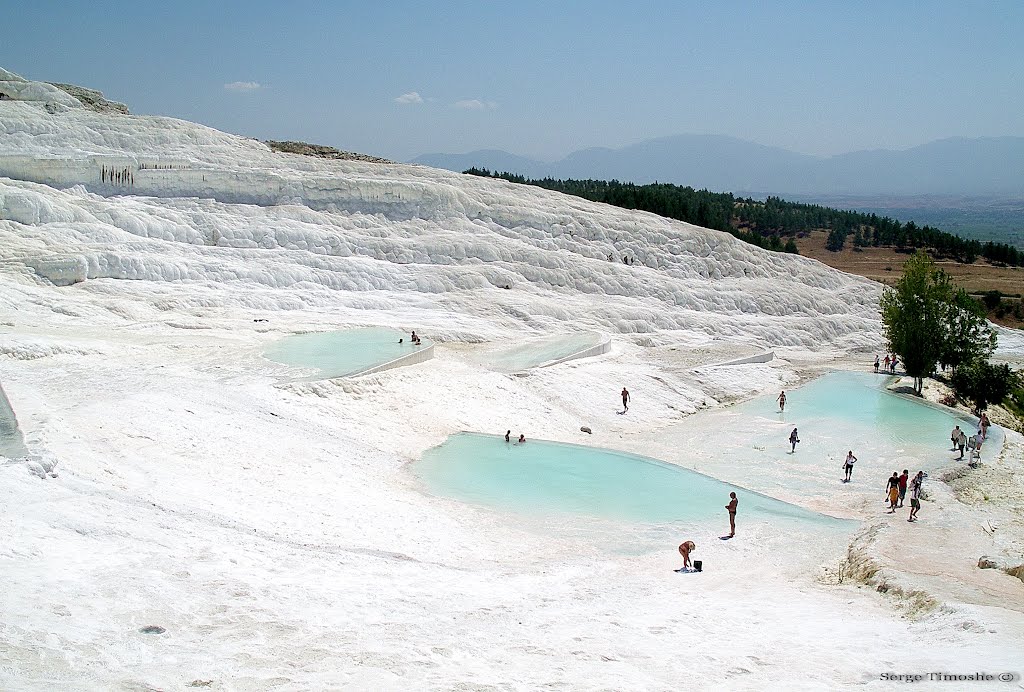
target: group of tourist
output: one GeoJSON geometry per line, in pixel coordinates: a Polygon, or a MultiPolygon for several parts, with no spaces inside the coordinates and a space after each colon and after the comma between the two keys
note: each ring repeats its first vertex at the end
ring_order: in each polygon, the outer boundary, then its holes
{"type": "MultiPolygon", "coordinates": [[[[889,514],[895,513],[896,509],[903,507],[908,487],[909,471],[905,468],[901,475],[894,471],[891,477],[887,480],[886,489],[886,497],[890,507],[889,514]]],[[[911,508],[908,522],[917,521],[917,514],[921,507],[920,503],[923,481],[927,474],[923,471],[918,471],[914,478],[909,481],[911,496],[911,508]]]]}
{"type": "MultiPolygon", "coordinates": [[[[414,329],[411,333],[410,341],[413,345],[417,346],[421,345],[421,341],[420,337],[416,333],[414,329]]],[[[398,343],[400,344],[404,343],[404,338],[400,338],[398,343]]]]}
{"type": "Polygon", "coordinates": [[[961,430],[959,425],[955,426],[951,433],[952,451],[959,451],[960,455],[957,460],[963,459],[965,448],[970,452],[970,460],[980,459],[982,446],[987,438],[987,434],[991,424],[986,413],[983,412],[979,420],[979,429],[977,433],[969,437],[961,430]]]}
{"type": "Polygon", "coordinates": [[[107,183],[114,185],[134,185],[134,180],[133,171],[128,167],[124,167],[119,169],[109,168],[104,165],[101,168],[101,181],[107,183]]]}
{"type": "Polygon", "coordinates": [[[896,368],[898,363],[898,358],[896,354],[892,354],[890,358],[890,354],[886,353],[885,356],[884,361],[880,361],[878,355],[876,354],[873,365],[875,373],[878,373],[881,365],[885,369],[883,370],[895,375],[896,368]]]}

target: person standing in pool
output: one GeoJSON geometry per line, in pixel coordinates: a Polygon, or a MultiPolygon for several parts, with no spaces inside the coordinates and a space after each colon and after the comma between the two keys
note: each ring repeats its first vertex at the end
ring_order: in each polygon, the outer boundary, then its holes
{"type": "Polygon", "coordinates": [[[874,366],[874,371],[876,374],[879,372],[879,368],[880,364],[879,358],[876,353],[873,366],[874,366]]]}
{"type": "Polygon", "coordinates": [[[506,443],[510,442],[510,435],[511,431],[509,430],[507,430],[507,431],[504,438],[506,443]]]}
{"type": "Polygon", "coordinates": [[[890,513],[894,513],[897,506],[899,495],[899,481],[898,472],[894,471],[891,477],[888,479],[886,492],[888,500],[890,504],[890,513]]]}
{"type": "Polygon", "coordinates": [[[624,387],[621,392],[621,396],[624,408],[624,412],[628,411],[628,402],[630,399],[630,395],[627,389],[624,387]]]}
{"type": "Polygon", "coordinates": [[[687,570],[691,567],[690,554],[696,547],[694,542],[688,540],[678,546],[678,550],[683,559],[683,570],[687,570]]]}
{"type": "Polygon", "coordinates": [[[904,469],[898,480],[899,482],[899,503],[898,507],[902,508],[904,504],[904,500],[907,490],[907,486],[909,475],[908,469],[904,469]]]}
{"type": "Polygon", "coordinates": [[[798,442],[800,442],[798,435],[798,431],[796,427],[794,427],[789,437],[789,441],[791,445],[791,454],[795,452],[795,447],[798,442]]]}
{"type": "Polygon", "coordinates": [[[525,435],[521,434],[518,439],[517,445],[518,444],[524,444],[526,440],[525,435]]]}
{"type": "Polygon", "coordinates": [[[785,405],[786,401],[786,396],[784,391],[781,391],[780,395],[776,398],[780,406],[780,412],[784,412],[785,405]]]}
{"type": "Polygon", "coordinates": [[[725,506],[729,514],[730,530],[729,538],[734,537],[735,533],[735,520],[738,504],[738,500],[735,492],[730,492],[730,500],[729,504],[725,506]]]}
{"type": "Polygon", "coordinates": [[[849,450],[844,464],[845,478],[844,482],[850,482],[854,465],[857,459],[853,454],[852,450],[849,450]]]}

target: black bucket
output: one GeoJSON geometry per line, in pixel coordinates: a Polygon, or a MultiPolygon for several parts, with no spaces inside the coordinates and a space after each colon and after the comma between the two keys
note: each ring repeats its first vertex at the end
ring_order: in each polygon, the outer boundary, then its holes
{"type": "Polygon", "coordinates": [[[695,571],[700,572],[702,571],[702,561],[700,560],[694,560],[693,564],[695,571]]]}

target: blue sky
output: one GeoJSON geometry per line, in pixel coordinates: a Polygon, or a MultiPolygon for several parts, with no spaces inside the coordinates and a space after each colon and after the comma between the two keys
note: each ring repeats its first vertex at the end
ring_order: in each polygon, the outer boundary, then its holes
{"type": "Polygon", "coordinates": [[[805,153],[831,154],[867,148],[905,148],[947,136],[1024,136],[1024,2],[864,1],[824,2],[443,2],[228,2],[4,0],[5,27],[0,45],[0,66],[31,79],[69,82],[96,88],[138,113],[171,115],[256,138],[299,139],[405,161],[422,153],[496,148],[548,160],[588,146],[621,146],[652,137],[689,133],[725,134],[805,153]]]}

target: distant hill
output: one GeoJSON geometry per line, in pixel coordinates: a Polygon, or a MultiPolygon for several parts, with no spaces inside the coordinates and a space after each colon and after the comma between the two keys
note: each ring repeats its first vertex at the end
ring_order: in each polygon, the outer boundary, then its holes
{"type": "Polygon", "coordinates": [[[1007,243],[1024,251],[1024,196],[962,196],[925,195],[911,196],[874,195],[825,195],[807,196],[795,195],[789,201],[799,201],[889,217],[904,222],[913,220],[919,225],[929,225],[969,239],[1007,243]]]}
{"type": "Polygon", "coordinates": [[[682,135],[648,140],[619,149],[591,148],[574,152],[556,162],[544,162],[496,150],[484,150],[462,154],[426,154],[411,162],[460,172],[472,167],[517,173],[531,178],[614,179],[644,184],[659,181],[713,190],[755,195],[1024,195],[1024,137],[948,138],[901,151],[882,150],[860,151],[828,157],[815,157],[721,135],[682,135]]]}
{"type": "Polygon", "coordinates": [[[551,164],[499,150],[478,150],[463,154],[448,154],[442,153],[426,154],[418,157],[410,162],[457,172],[462,172],[474,167],[478,168],[519,173],[528,177],[543,177],[547,174],[547,167],[551,164]]]}

